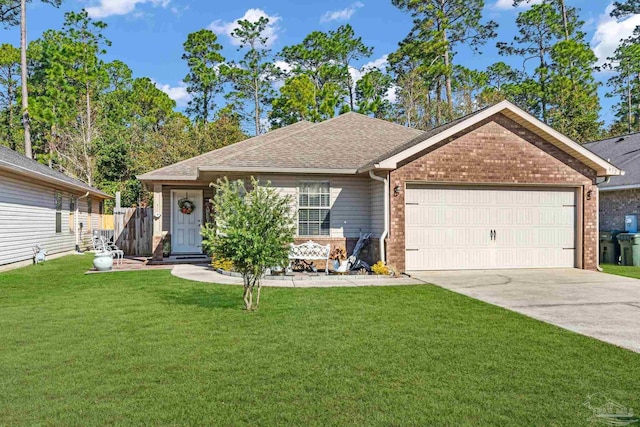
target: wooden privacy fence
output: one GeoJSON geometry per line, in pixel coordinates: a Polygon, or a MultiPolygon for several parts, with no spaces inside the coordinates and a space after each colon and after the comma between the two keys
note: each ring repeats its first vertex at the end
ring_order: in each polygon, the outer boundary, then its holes
{"type": "Polygon", "coordinates": [[[153,208],[116,208],[114,210],[114,227],[116,239],[116,245],[124,251],[125,255],[132,256],[148,256],[152,254],[153,214],[153,208]]]}

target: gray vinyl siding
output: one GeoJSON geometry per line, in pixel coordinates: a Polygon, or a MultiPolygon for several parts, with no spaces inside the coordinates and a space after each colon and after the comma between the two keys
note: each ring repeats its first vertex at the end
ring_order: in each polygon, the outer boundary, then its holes
{"type": "Polygon", "coordinates": [[[375,237],[380,237],[384,230],[384,183],[370,179],[371,209],[371,221],[370,230],[374,238],[375,237]]]}
{"type": "MultiPolygon", "coordinates": [[[[376,220],[372,221],[372,209],[383,205],[382,192],[379,196],[380,201],[375,203],[371,200],[373,188],[370,177],[301,175],[272,175],[264,174],[257,177],[262,182],[270,181],[272,186],[278,189],[282,195],[289,195],[292,199],[292,209],[297,210],[297,195],[298,183],[302,181],[325,181],[330,183],[330,209],[330,237],[359,237],[359,232],[373,232],[375,236],[379,236],[383,227],[382,210],[375,215],[376,220]]],[[[201,186],[164,185],[162,191],[162,229],[166,232],[170,231],[172,210],[171,189],[199,188],[204,190],[206,195],[212,197],[213,191],[206,183],[201,186]]],[[[379,188],[382,189],[383,184],[379,183],[379,188]]]]}
{"type": "Polygon", "coordinates": [[[56,218],[55,189],[0,175],[0,265],[8,264],[33,259],[33,246],[37,244],[46,250],[51,254],[70,251],[75,248],[75,237],[73,231],[69,229],[69,192],[62,190],[62,232],[57,234],[55,224],[56,218]]]}
{"type": "Polygon", "coordinates": [[[319,181],[330,182],[330,237],[358,237],[360,232],[370,232],[371,225],[370,214],[370,178],[346,176],[343,177],[310,175],[306,176],[280,175],[260,175],[260,181],[271,181],[272,185],[280,190],[281,194],[286,194],[291,196],[293,200],[293,207],[297,209],[297,195],[298,183],[302,181],[319,181]]]}

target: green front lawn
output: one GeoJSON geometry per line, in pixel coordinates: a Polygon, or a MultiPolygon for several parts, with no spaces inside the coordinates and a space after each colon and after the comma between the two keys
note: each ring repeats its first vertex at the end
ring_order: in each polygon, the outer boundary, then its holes
{"type": "Polygon", "coordinates": [[[0,275],[0,425],[285,425],[569,425],[584,426],[592,412],[583,405],[589,394],[600,393],[640,413],[640,355],[432,286],[315,289],[264,289],[261,310],[251,313],[242,311],[241,288],[184,281],[171,276],[169,270],[85,275],[92,258],[73,256],[0,275]]]}
{"type": "Polygon", "coordinates": [[[609,264],[600,264],[601,267],[605,273],[613,274],[623,276],[640,279],[640,267],[628,266],[624,266],[609,264]]]}

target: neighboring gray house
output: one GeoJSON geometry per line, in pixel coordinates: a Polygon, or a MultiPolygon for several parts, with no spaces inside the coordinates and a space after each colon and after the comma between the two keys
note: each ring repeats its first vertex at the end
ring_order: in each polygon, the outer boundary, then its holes
{"type": "Polygon", "coordinates": [[[607,181],[600,184],[600,202],[599,219],[600,229],[604,231],[619,230],[625,230],[625,215],[635,214],[640,216],[640,133],[635,133],[584,144],[587,148],[625,171],[625,175],[612,177],[607,181]]]}
{"type": "Polygon", "coordinates": [[[4,146],[0,146],[0,270],[30,262],[33,257],[33,246],[40,245],[49,255],[73,251],[77,245],[87,247],[93,229],[101,228],[104,200],[111,197],[107,194],[82,182],[30,159],[4,146]]]}
{"type": "Polygon", "coordinates": [[[609,176],[622,175],[621,170],[507,101],[497,104],[426,132],[350,112],[320,123],[301,122],[138,176],[154,194],[154,259],[163,259],[163,240],[171,242],[172,254],[185,255],[202,253],[200,226],[213,220],[210,203],[214,190],[208,185],[221,177],[269,180],[281,193],[293,196],[292,210],[297,213],[297,243],[309,240],[351,250],[361,232],[372,232],[371,258],[385,260],[398,271],[425,270],[574,267],[597,269],[598,237],[598,182],[609,176]],[[180,209],[186,200],[195,205],[195,210],[185,213],[180,209]]]}

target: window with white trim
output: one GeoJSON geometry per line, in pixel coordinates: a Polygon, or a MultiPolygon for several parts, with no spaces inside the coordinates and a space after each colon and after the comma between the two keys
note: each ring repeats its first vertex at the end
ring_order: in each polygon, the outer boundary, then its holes
{"type": "Polygon", "coordinates": [[[308,181],[306,182],[300,182],[298,186],[298,236],[330,236],[330,186],[329,182],[315,181],[308,181]]]}

